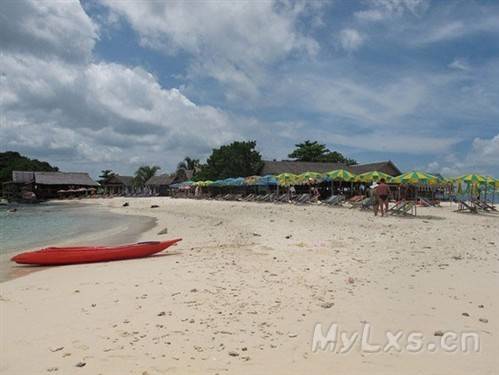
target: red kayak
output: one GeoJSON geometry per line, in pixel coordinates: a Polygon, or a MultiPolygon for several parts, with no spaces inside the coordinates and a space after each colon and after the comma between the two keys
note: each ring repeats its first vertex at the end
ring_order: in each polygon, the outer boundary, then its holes
{"type": "Polygon", "coordinates": [[[100,262],[138,258],[145,257],[159,252],[173,245],[182,239],[174,239],[162,242],[156,241],[147,242],[111,247],[50,247],[35,251],[22,253],[14,256],[11,260],[19,264],[44,265],[63,265],[85,263],[100,262]]]}

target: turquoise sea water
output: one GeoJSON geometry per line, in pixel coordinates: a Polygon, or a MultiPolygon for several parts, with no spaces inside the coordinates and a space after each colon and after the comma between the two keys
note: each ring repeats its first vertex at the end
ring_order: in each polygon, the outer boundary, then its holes
{"type": "Polygon", "coordinates": [[[0,206],[0,254],[53,244],[60,242],[66,242],[79,235],[85,233],[110,229],[136,221],[140,217],[117,215],[96,206],[72,204],[44,203],[33,205],[0,206]],[[16,208],[17,212],[8,212],[8,208],[16,208]]]}
{"type": "Polygon", "coordinates": [[[35,249],[52,245],[58,245],[62,243],[76,245],[112,245],[135,242],[142,232],[151,228],[155,225],[155,219],[143,216],[117,215],[97,205],[86,205],[71,201],[71,204],[51,203],[46,203],[31,205],[0,206],[0,283],[45,268],[20,266],[10,261],[12,254],[21,251],[35,249]],[[16,208],[17,212],[7,212],[12,208],[16,208]]]}

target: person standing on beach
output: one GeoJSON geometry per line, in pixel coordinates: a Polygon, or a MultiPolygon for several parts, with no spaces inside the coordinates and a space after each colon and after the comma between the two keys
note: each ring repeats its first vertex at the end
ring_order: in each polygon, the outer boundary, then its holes
{"type": "Polygon", "coordinates": [[[381,216],[384,216],[388,211],[388,199],[390,195],[390,189],[386,182],[384,178],[382,178],[379,183],[375,190],[375,192],[378,198],[380,213],[381,211],[381,216]]]}
{"type": "Polygon", "coordinates": [[[368,193],[369,197],[371,200],[373,208],[374,214],[376,216],[377,216],[379,208],[379,199],[377,195],[377,191],[376,189],[378,185],[376,182],[372,182],[374,183],[370,186],[369,185],[368,193]]]}

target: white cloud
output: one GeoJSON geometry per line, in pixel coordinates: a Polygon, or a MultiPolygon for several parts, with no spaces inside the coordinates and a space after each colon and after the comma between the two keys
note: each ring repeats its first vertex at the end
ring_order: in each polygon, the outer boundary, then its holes
{"type": "Polygon", "coordinates": [[[349,28],[341,30],[339,37],[342,48],[349,52],[357,50],[364,42],[364,38],[362,34],[356,30],[349,28]]]}
{"type": "Polygon", "coordinates": [[[409,77],[396,77],[389,81],[377,84],[371,81],[366,83],[362,78],[356,78],[337,72],[328,72],[331,74],[327,78],[318,74],[295,74],[293,79],[282,79],[273,88],[272,95],[307,111],[350,119],[361,127],[371,128],[383,125],[387,127],[404,127],[404,123],[400,120],[405,116],[412,115],[427,100],[428,88],[422,81],[409,77]]]}
{"type": "Polygon", "coordinates": [[[456,58],[448,65],[450,68],[465,71],[469,71],[471,68],[468,62],[464,59],[456,58]]]}
{"type": "Polygon", "coordinates": [[[477,173],[485,175],[495,175],[497,179],[497,167],[499,164],[499,134],[489,139],[475,138],[472,143],[471,149],[460,154],[452,154],[428,164],[427,169],[432,172],[441,173],[446,176],[457,176],[472,173],[477,173]]]}
{"type": "Polygon", "coordinates": [[[234,91],[233,95],[245,94],[250,97],[255,97],[258,89],[265,81],[265,67],[279,61],[289,55],[296,53],[314,56],[320,47],[315,40],[299,32],[296,27],[297,19],[304,13],[319,11],[318,7],[301,2],[296,3],[265,1],[209,1],[197,2],[195,7],[190,2],[180,1],[156,2],[140,2],[105,0],[106,4],[115,12],[125,17],[137,32],[143,45],[168,54],[175,54],[178,50],[189,53],[194,59],[189,74],[194,77],[210,77],[216,79],[234,91]]]}
{"type": "Polygon", "coordinates": [[[175,88],[167,89],[161,86],[154,76],[142,68],[102,62],[92,62],[92,49],[96,39],[95,28],[77,2],[60,4],[49,2],[25,2],[7,8],[6,17],[14,19],[22,12],[27,21],[18,25],[15,21],[3,26],[10,38],[0,40],[3,52],[0,56],[0,97],[1,127],[0,150],[13,149],[38,157],[48,157],[62,167],[80,165],[84,168],[100,168],[93,161],[121,166],[128,172],[135,167],[132,163],[145,161],[172,166],[187,154],[201,156],[209,150],[236,137],[234,122],[230,115],[214,107],[197,105],[175,88]],[[51,53],[42,53],[38,48],[33,49],[26,35],[33,36],[46,42],[45,48],[51,53]],[[72,35],[72,31],[80,27],[82,34],[72,35]],[[17,39],[16,49],[9,44],[17,39]],[[51,20],[51,25],[46,25],[45,19],[51,20]],[[75,56],[86,58],[73,60],[75,56]]]}
{"type": "Polygon", "coordinates": [[[440,18],[430,21],[419,35],[413,39],[413,43],[418,46],[436,43],[440,43],[458,39],[470,35],[482,33],[499,33],[499,15],[497,11],[491,10],[490,14],[486,14],[482,13],[459,16],[460,19],[447,20],[445,17],[442,21],[440,18]]]}
{"type": "Polygon", "coordinates": [[[41,56],[54,55],[74,62],[87,61],[91,58],[91,53],[98,36],[98,28],[87,15],[76,1],[55,2],[51,1],[17,0],[15,1],[7,1],[2,4],[2,13],[0,25],[0,43],[3,52],[10,51],[22,52],[41,56]]]}
{"type": "Polygon", "coordinates": [[[374,22],[381,21],[395,17],[398,17],[406,13],[418,16],[426,11],[429,5],[429,0],[367,0],[367,9],[356,12],[354,15],[358,20],[374,22]]]}
{"type": "Polygon", "coordinates": [[[469,159],[478,163],[485,165],[495,166],[499,165],[499,133],[496,136],[490,139],[475,138],[472,144],[472,150],[469,156],[469,159]]]}

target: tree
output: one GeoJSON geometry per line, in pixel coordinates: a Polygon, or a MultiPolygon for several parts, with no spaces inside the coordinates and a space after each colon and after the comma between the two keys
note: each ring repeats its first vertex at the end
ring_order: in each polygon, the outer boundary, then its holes
{"type": "Polygon", "coordinates": [[[99,183],[101,184],[105,183],[114,176],[117,174],[115,173],[111,170],[106,169],[101,171],[101,175],[99,177],[99,183]]]}
{"type": "Polygon", "coordinates": [[[292,153],[287,156],[295,159],[298,161],[316,162],[321,160],[325,155],[325,154],[329,152],[325,145],[320,144],[316,141],[312,142],[307,140],[303,143],[295,144],[296,148],[292,153]]]}
{"type": "Polygon", "coordinates": [[[48,162],[40,161],[36,159],[31,159],[27,157],[21,155],[17,152],[12,151],[8,151],[0,154],[0,191],[2,188],[2,183],[12,180],[12,171],[56,171],[60,170],[57,167],[51,166],[48,162]]]}
{"type": "Polygon", "coordinates": [[[146,182],[152,177],[156,174],[157,171],[161,169],[160,167],[156,166],[142,166],[138,168],[138,169],[135,173],[134,181],[134,185],[137,187],[144,187],[146,182]]]}
{"type": "Polygon", "coordinates": [[[263,166],[263,162],[260,153],[255,150],[256,145],[256,141],[237,141],[228,145],[224,145],[217,149],[213,149],[211,156],[207,159],[207,163],[203,165],[196,177],[197,180],[210,180],[223,179],[231,177],[244,177],[258,174],[263,166]]]}
{"type": "Polygon", "coordinates": [[[194,175],[196,175],[196,173],[200,171],[201,167],[201,163],[200,163],[199,159],[193,159],[187,156],[182,161],[178,163],[177,167],[177,171],[181,169],[186,170],[192,170],[194,175]]]}
{"type": "Polygon", "coordinates": [[[295,144],[296,148],[288,157],[296,159],[296,161],[319,162],[327,162],[342,163],[348,165],[353,165],[358,163],[354,160],[349,158],[344,157],[341,153],[334,151],[330,151],[324,144],[320,144],[316,141],[312,142],[309,140],[307,140],[303,143],[295,144]]]}

